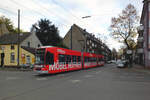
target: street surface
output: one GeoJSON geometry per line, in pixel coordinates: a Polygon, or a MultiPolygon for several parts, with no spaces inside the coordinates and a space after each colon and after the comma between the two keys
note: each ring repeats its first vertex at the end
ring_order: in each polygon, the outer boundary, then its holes
{"type": "Polygon", "coordinates": [[[58,74],[52,75],[44,75],[40,76],[35,73],[36,72],[28,71],[0,71],[0,100],[150,100],[150,74],[138,71],[128,68],[122,69],[116,68],[115,64],[106,64],[105,66],[101,67],[93,68],[85,70],[76,71],[72,72],[58,74]]]}

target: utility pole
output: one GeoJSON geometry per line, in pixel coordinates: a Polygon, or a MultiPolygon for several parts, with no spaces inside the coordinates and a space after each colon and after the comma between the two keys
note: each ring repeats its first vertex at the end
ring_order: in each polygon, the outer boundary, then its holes
{"type": "Polygon", "coordinates": [[[18,41],[17,39],[18,43],[18,50],[17,54],[18,52],[17,62],[17,66],[21,65],[20,64],[19,62],[20,58],[19,60],[20,52],[20,44],[19,46],[20,42],[20,9],[18,9],[18,33],[17,37],[18,41]]]}

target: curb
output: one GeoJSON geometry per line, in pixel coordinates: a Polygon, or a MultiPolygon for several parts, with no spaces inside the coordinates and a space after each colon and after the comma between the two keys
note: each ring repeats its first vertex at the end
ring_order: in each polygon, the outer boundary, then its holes
{"type": "Polygon", "coordinates": [[[134,70],[140,72],[142,72],[150,74],[150,69],[146,68],[142,67],[144,66],[137,65],[135,65],[131,68],[134,70]]]}
{"type": "Polygon", "coordinates": [[[0,68],[0,71],[24,71],[22,72],[27,71],[33,71],[33,69],[27,69],[15,68],[0,68]]]}

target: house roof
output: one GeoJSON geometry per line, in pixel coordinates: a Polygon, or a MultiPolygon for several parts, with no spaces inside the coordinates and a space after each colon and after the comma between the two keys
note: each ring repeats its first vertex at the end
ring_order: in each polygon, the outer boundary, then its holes
{"type": "Polygon", "coordinates": [[[106,49],[110,50],[108,46],[104,43],[101,43],[103,42],[99,39],[95,37],[96,36],[92,34],[87,32],[85,29],[83,29],[77,25],[75,24],[73,24],[73,27],[77,27],[83,35],[91,39],[92,40],[97,42],[98,43],[104,44],[102,45],[106,47],[104,48],[108,48],[106,49]]]}
{"type": "Polygon", "coordinates": [[[83,35],[87,34],[88,35],[92,35],[85,30],[87,29],[82,29],[82,28],[75,24],[73,24],[73,28],[74,27],[78,28],[83,35]]]}
{"type": "Polygon", "coordinates": [[[27,51],[33,54],[35,54],[36,49],[34,48],[23,46],[20,47],[27,51]]]}
{"type": "MultiPolygon", "coordinates": [[[[14,33],[10,33],[8,34],[2,35],[0,38],[0,44],[17,44],[18,42],[18,37],[17,39],[18,35],[19,34],[14,33]]],[[[19,40],[19,44],[23,41],[32,34],[28,32],[25,33],[20,33],[19,40]]]]}
{"type": "Polygon", "coordinates": [[[96,36],[92,34],[87,32],[86,29],[82,29],[82,28],[75,24],[74,23],[73,27],[77,27],[84,36],[87,35],[85,36],[93,40],[98,42],[102,42],[102,41],[95,37],[96,36]]]}

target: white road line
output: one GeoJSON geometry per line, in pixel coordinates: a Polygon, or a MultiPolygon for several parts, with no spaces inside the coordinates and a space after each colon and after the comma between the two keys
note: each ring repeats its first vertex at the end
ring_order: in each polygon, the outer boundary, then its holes
{"type": "Polygon", "coordinates": [[[102,72],[103,71],[99,71],[95,72],[95,74],[98,74],[102,72]]]}
{"type": "Polygon", "coordinates": [[[146,78],[143,76],[137,76],[139,77],[135,77],[138,78],[146,78]]]}
{"type": "Polygon", "coordinates": [[[21,79],[19,77],[6,77],[6,80],[14,80],[21,79]]]}
{"type": "Polygon", "coordinates": [[[81,82],[81,80],[69,80],[73,83],[77,83],[81,82]]]}
{"type": "Polygon", "coordinates": [[[93,75],[85,75],[84,77],[88,78],[93,77],[93,75]]]}
{"type": "Polygon", "coordinates": [[[40,81],[47,80],[47,78],[36,78],[36,80],[40,81]]]}
{"type": "Polygon", "coordinates": [[[61,74],[56,76],[62,77],[66,76],[64,75],[66,74],[61,74]]]}

